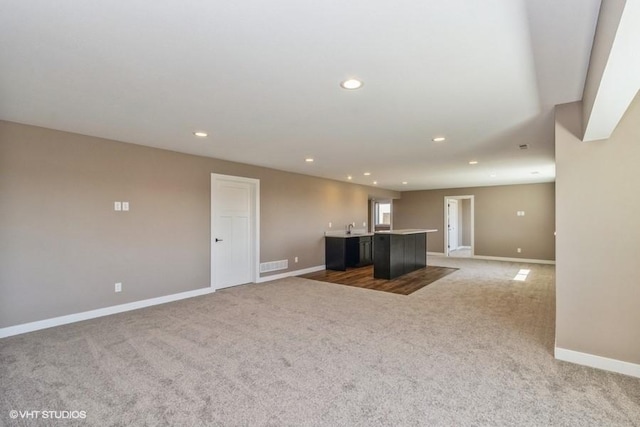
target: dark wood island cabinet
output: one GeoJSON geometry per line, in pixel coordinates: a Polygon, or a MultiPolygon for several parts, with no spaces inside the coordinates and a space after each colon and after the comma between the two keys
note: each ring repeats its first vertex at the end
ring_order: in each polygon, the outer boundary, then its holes
{"type": "Polygon", "coordinates": [[[374,236],[374,277],[384,279],[392,279],[415,270],[426,267],[427,237],[427,233],[432,232],[437,230],[410,229],[406,230],[392,230],[388,232],[376,232],[374,236]]]}

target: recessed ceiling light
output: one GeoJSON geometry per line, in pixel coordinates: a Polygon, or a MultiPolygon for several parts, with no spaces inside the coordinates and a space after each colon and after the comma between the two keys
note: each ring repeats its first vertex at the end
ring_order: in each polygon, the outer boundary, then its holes
{"type": "Polygon", "coordinates": [[[348,180],[352,180],[352,176],[350,175],[348,176],[347,177],[348,180]]]}
{"type": "Polygon", "coordinates": [[[373,181],[373,184],[376,185],[377,185],[377,181],[373,181]]]}
{"type": "Polygon", "coordinates": [[[361,88],[363,86],[363,82],[359,80],[355,79],[349,79],[340,83],[340,86],[345,89],[349,90],[353,90],[361,88]]]}
{"type": "Polygon", "coordinates": [[[364,176],[369,176],[372,174],[370,172],[366,172],[365,171],[364,176]]]}
{"type": "Polygon", "coordinates": [[[198,137],[206,137],[209,135],[205,132],[201,131],[197,131],[193,132],[194,135],[198,137]]]}
{"type": "Polygon", "coordinates": [[[305,162],[312,163],[310,162],[314,162],[314,159],[312,158],[305,158],[305,162]]]}
{"type": "Polygon", "coordinates": [[[494,178],[498,175],[496,173],[492,173],[491,175],[490,173],[490,177],[494,178]]]}
{"type": "Polygon", "coordinates": [[[470,166],[471,165],[475,165],[478,164],[478,161],[476,160],[471,160],[473,161],[469,161],[470,166]]]}
{"type": "Polygon", "coordinates": [[[407,181],[403,181],[402,183],[403,185],[407,185],[409,183],[407,181]]]}
{"type": "Polygon", "coordinates": [[[437,142],[442,142],[446,140],[446,138],[441,136],[439,137],[434,137],[432,140],[432,141],[437,142]]]}

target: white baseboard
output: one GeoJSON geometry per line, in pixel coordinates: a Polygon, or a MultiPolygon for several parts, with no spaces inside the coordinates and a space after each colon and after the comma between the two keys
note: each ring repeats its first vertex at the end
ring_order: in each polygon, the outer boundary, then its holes
{"type": "Polygon", "coordinates": [[[541,260],[537,259],[515,258],[502,257],[484,256],[475,255],[471,258],[475,259],[499,261],[514,262],[531,263],[536,264],[555,265],[557,261],[553,260],[541,260]]]}
{"type": "Polygon", "coordinates": [[[276,280],[293,276],[301,275],[323,270],[326,268],[324,264],[319,266],[317,266],[299,270],[291,271],[279,274],[260,277],[257,281],[257,283],[261,283],[276,280]]]}
{"type": "MultiPolygon", "coordinates": [[[[514,262],[531,263],[538,264],[555,265],[557,261],[551,260],[545,260],[533,259],[519,258],[499,257],[489,256],[473,255],[468,258],[462,258],[452,257],[459,259],[476,259],[497,261],[514,262]]],[[[442,252],[427,252],[427,255],[440,256],[447,256],[442,252]]]]}
{"type": "Polygon", "coordinates": [[[18,325],[2,328],[0,328],[0,338],[3,338],[53,327],[101,317],[124,312],[161,304],[199,296],[215,292],[215,289],[209,287],[165,296],[163,296],[139,301],[82,312],[18,325]]]}
{"type": "MultiPolygon", "coordinates": [[[[208,294],[216,291],[210,287],[205,288],[159,297],[108,307],[32,322],[1,328],[0,329],[0,339],[21,334],[77,322],[124,312],[166,303],[208,294]]],[[[300,270],[292,271],[280,274],[261,277],[255,283],[260,283],[303,274],[324,270],[326,266],[323,265],[300,270]]]]}
{"type": "Polygon", "coordinates": [[[555,359],[586,366],[627,375],[640,378],[640,364],[636,364],[618,360],[570,350],[557,347],[555,347],[555,359]]]}

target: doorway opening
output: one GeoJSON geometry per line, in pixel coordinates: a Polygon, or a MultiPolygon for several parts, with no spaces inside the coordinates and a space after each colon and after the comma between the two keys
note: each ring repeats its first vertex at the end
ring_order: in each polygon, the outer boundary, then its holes
{"type": "Polygon", "coordinates": [[[444,253],[446,256],[470,258],[474,256],[474,195],[465,195],[463,196],[445,196],[444,201],[444,253]]]}

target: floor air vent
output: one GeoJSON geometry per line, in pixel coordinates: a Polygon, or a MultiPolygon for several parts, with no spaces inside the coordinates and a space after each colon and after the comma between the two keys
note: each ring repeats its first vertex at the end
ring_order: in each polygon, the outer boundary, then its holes
{"type": "Polygon", "coordinates": [[[286,260],[282,260],[262,263],[260,265],[260,273],[270,272],[274,271],[283,270],[288,268],[288,260],[284,259],[286,260]]]}

